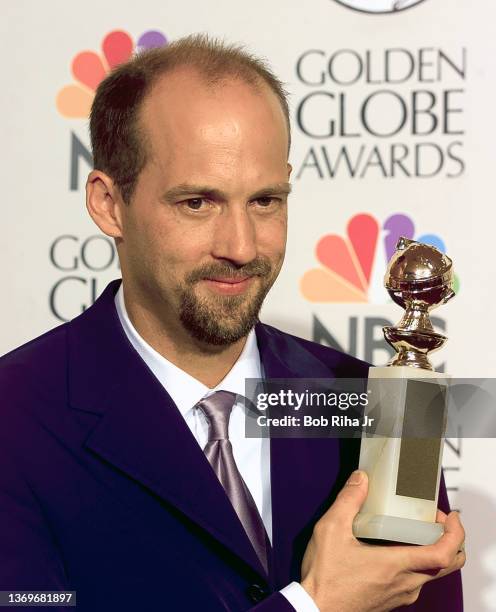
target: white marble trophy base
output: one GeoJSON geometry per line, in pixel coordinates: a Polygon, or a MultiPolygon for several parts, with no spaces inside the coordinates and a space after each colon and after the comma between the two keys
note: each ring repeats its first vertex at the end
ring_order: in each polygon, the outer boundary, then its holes
{"type": "Polygon", "coordinates": [[[392,516],[380,515],[374,515],[359,513],[356,517],[353,524],[353,530],[356,537],[367,539],[373,539],[412,544],[425,545],[435,543],[443,533],[443,528],[442,524],[392,516]]]}
{"type": "MultiPolygon", "coordinates": [[[[380,415],[380,435],[364,431],[362,435],[359,468],[367,473],[369,480],[368,497],[354,521],[353,529],[354,537],[415,544],[432,544],[443,534],[443,526],[435,522],[441,470],[443,439],[440,440],[438,456],[431,460],[428,466],[431,481],[435,483],[435,493],[429,495],[430,499],[425,499],[420,495],[397,495],[398,487],[399,464],[402,441],[401,434],[405,417],[407,381],[411,379],[438,379],[441,384],[447,378],[445,374],[408,366],[388,366],[384,367],[371,367],[369,371],[369,385],[371,400],[365,414],[372,417],[380,415]],[[391,384],[382,382],[385,379],[399,379],[391,384]],[[380,405],[380,414],[376,408],[380,405]],[[388,432],[387,438],[383,435],[388,432]]],[[[410,484],[415,490],[416,468],[415,461],[411,461],[409,466],[410,484]]]]}

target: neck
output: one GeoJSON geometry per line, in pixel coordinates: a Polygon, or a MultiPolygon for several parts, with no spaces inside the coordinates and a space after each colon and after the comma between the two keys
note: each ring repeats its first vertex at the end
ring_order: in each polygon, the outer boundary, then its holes
{"type": "Polygon", "coordinates": [[[228,346],[216,346],[204,343],[194,338],[178,323],[165,322],[156,315],[153,309],[131,298],[124,287],[124,300],[127,314],[133,326],[141,337],[157,352],[172,363],[210,388],[215,387],[229,372],[239,357],[246,343],[247,336],[228,346]]]}

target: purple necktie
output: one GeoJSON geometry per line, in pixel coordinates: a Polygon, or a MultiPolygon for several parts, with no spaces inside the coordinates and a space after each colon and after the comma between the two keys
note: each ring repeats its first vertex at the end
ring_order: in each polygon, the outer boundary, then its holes
{"type": "Polygon", "coordinates": [[[209,424],[209,434],[208,441],[204,449],[204,453],[217,476],[233,506],[266,572],[268,571],[267,554],[267,546],[268,540],[263,522],[251,494],[242,477],[236,465],[233,454],[231,442],[228,438],[228,427],[230,415],[236,399],[236,394],[225,391],[218,391],[200,401],[197,405],[203,412],[209,424]]]}

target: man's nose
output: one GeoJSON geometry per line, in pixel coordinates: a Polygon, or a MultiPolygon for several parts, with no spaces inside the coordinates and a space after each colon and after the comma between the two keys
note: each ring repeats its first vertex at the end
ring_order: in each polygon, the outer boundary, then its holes
{"type": "Polygon", "coordinates": [[[217,220],[216,229],[213,238],[212,254],[215,257],[229,260],[238,265],[244,265],[255,259],[257,254],[256,241],[256,229],[254,220],[250,217],[250,212],[246,206],[230,206],[217,220]]]}

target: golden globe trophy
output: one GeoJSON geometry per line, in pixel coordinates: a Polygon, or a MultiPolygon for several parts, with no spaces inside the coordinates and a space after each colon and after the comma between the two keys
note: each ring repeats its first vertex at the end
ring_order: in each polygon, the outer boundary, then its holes
{"type": "Polygon", "coordinates": [[[434,371],[428,359],[429,353],[440,348],[446,342],[446,337],[434,331],[429,315],[432,309],[447,302],[454,294],[452,261],[435,247],[400,237],[385,274],[385,286],[394,302],[406,310],[398,325],[383,328],[385,338],[397,353],[386,367],[370,367],[368,384],[370,401],[365,413],[376,422],[374,429],[362,432],[359,468],[367,472],[369,479],[368,497],[354,521],[353,530],[355,537],[417,544],[432,544],[442,535],[443,526],[435,522],[446,424],[446,375],[434,371]]]}

